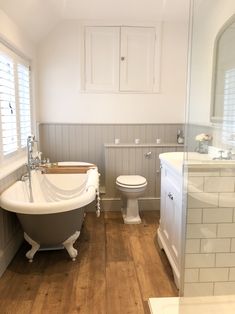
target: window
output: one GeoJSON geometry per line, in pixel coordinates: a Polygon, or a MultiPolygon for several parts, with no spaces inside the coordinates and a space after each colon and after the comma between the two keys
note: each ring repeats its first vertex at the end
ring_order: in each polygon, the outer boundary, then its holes
{"type": "Polygon", "coordinates": [[[0,162],[11,156],[16,156],[22,152],[26,146],[27,136],[31,134],[31,108],[30,85],[30,66],[28,62],[6,47],[2,44],[0,44],[0,136],[0,162]]]}
{"type": "Polygon", "coordinates": [[[235,128],[234,124],[235,118],[235,68],[231,68],[227,70],[225,70],[224,78],[223,95],[223,117],[222,136],[223,142],[232,145],[234,145],[235,141],[235,128]]]}

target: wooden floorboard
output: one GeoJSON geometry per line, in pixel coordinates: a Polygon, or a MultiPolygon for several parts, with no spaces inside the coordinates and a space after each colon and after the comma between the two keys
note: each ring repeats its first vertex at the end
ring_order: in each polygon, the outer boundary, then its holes
{"type": "Polygon", "coordinates": [[[156,297],[177,296],[178,292],[173,281],[172,272],[164,252],[157,248],[156,241],[156,233],[159,217],[159,212],[146,212],[141,213],[142,223],[139,225],[124,225],[120,212],[103,212],[100,218],[96,218],[95,213],[87,213],[80,237],[75,245],[78,250],[78,256],[75,262],[71,261],[66,250],[37,252],[33,263],[28,263],[25,256],[28,246],[25,242],[0,280],[0,314],[73,314],[77,313],[86,314],[150,314],[147,302],[149,297],[156,297]]]}

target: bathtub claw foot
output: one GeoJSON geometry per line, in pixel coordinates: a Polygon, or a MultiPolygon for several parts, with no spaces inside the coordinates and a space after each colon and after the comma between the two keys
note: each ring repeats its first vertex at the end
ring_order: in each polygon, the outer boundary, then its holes
{"type": "Polygon", "coordinates": [[[77,254],[78,254],[77,250],[73,247],[73,245],[79,236],[80,235],[80,231],[76,231],[75,233],[62,243],[65,248],[72,259],[72,261],[75,261],[76,259],[77,254]]]}
{"type": "Polygon", "coordinates": [[[30,264],[31,263],[33,262],[33,258],[36,252],[39,250],[40,246],[37,242],[32,239],[24,232],[24,236],[25,240],[33,247],[26,253],[26,256],[29,260],[30,264]]]}

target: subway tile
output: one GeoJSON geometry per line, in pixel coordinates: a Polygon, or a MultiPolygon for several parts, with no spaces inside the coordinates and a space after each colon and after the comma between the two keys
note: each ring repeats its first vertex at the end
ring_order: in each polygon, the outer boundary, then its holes
{"type": "Polygon", "coordinates": [[[231,240],[229,239],[202,239],[201,242],[201,247],[200,252],[203,253],[210,253],[221,252],[219,253],[226,252],[230,252],[230,248],[231,240]]]}
{"type": "Polygon", "coordinates": [[[217,237],[220,238],[235,238],[235,223],[220,223],[222,224],[218,224],[217,237]]]}
{"type": "Polygon", "coordinates": [[[185,268],[193,268],[210,267],[214,267],[215,265],[215,254],[186,254],[185,257],[185,268]]]}
{"type": "Polygon", "coordinates": [[[229,281],[235,281],[235,268],[230,268],[229,271],[229,281]]]}
{"type": "Polygon", "coordinates": [[[203,223],[215,223],[232,222],[233,220],[233,208],[209,208],[211,209],[206,208],[208,209],[203,209],[203,223]]]}
{"type": "Polygon", "coordinates": [[[216,253],[216,267],[235,267],[235,253],[216,253]]]}
{"type": "Polygon", "coordinates": [[[193,177],[195,176],[191,177],[192,176],[188,177],[188,184],[187,189],[188,187],[188,192],[203,192],[204,180],[204,178],[202,177],[193,177]]]}
{"type": "Polygon", "coordinates": [[[200,239],[186,239],[186,248],[185,252],[188,253],[200,253],[200,239]]]}
{"type": "Polygon", "coordinates": [[[231,252],[235,252],[235,238],[232,238],[231,241],[231,252]]]}
{"type": "Polygon", "coordinates": [[[218,193],[188,193],[188,208],[203,208],[214,207],[218,207],[218,193]]]}
{"type": "Polygon", "coordinates": [[[219,207],[235,207],[235,193],[219,193],[219,207]]]}
{"type": "Polygon", "coordinates": [[[187,223],[201,223],[202,221],[202,209],[188,209],[187,214],[187,223]]]}
{"type": "Polygon", "coordinates": [[[214,284],[214,295],[232,295],[230,294],[234,295],[235,287],[235,282],[218,282],[214,284]]]}
{"type": "Polygon", "coordinates": [[[217,169],[212,169],[206,168],[202,170],[203,169],[190,168],[188,173],[189,173],[190,178],[192,176],[209,177],[216,177],[220,176],[220,171],[217,169]]]}
{"type": "Polygon", "coordinates": [[[207,192],[234,192],[234,178],[230,177],[205,177],[204,180],[204,191],[207,192]]]}
{"type": "Polygon", "coordinates": [[[227,168],[221,168],[220,171],[220,175],[224,177],[228,176],[233,177],[235,177],[235,169],[227,168]]]}
{"type": "Polygon", "coordinates": [[[184,277],[184,281],[188,283],[189,282],[198,282],[199,274],[199,269],[185,269],[184,277]]]}
{"type": "Polygon", "coordinates": [[[215,238],[216,236],[216,231],[217,225],[215,224],[187,224],[186,237],[188,239],[208,238],[215,238]]]}
{"type": "Polygon", "coordinates": [[[206,296],[213,295],[213,283],[185,283],[184,288],[184,297],[189,297],[206,296]]]}
{"type": "Polygon", "coordinates": [[[202,282],[213,282],[224,281],[228,281],[229,275],[229,268],[201,268],[199,272],[199,281],[202,282]]]}

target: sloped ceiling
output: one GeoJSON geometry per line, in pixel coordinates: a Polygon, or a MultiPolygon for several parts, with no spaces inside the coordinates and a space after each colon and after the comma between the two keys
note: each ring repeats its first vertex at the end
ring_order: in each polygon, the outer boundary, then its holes
{"type": "Polygon", "coordinates": [[[121,20],[136,21],[163,20],[172,21],[181,20],[185,21],[188,17],[188,12],[189,0],[19,0],[0,0],[0,8],[27,34],[29,38],[35,42],[39,42],[53,27],[63,19],[99,20],[121,20]]]}

